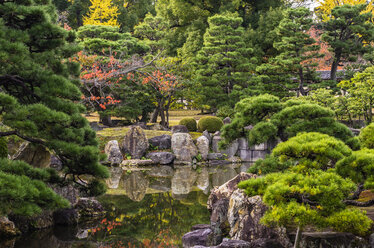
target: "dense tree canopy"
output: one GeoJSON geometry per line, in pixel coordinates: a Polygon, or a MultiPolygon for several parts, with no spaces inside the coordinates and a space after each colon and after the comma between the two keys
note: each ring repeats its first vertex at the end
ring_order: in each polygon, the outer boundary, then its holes
{"type": "MultiPolygon", "coordinates": [[[[77,52],[77,47],[74,43],[74,33],[66,31],[54,24],[56,17],[54,9],[50,2],[28,1],[0,2],[0,50],[2,55],[0,61],[0,87],[1,129],[0,136],[9,136],[14,135],[31,142],[43,145],[56,154],[63,164],[63,173],[71,180],[77,183],[88,194],[96,194],[98,190],[102,191],[97,181],[83,181],[78,177],[83,174],[105,179],[108,175],[108,170],[99,163],[100,155],[94,131],[89,127],[88,122],[81,114],[84,110],[83,106],[77,103],[81,97],[78,78],[79,74],[79,65],[66,59],[77,52]]],[[[20,173],[19,175],[11,175],[7,180],[16,180],[37,188],[44,193],[34,198],[47,197],[61,206],[56,196],[51,195],[42,182],[27,179],[27,174],[20,173]]],[[[43,205],[29,206],[28,213],[36,212],[43,205]]],[[[2,190],[11,190],[12,186],[5,184],[2,190]]],[[[2,177],[5,178],[9,175],[2,169],[2,177]]],[[[24,198],[26,207],[31,198],[24,198]]],[[[7,195],[4,201],[11,199],[12,195],[7,195]]],[[[13,165],[9,162],[8,167],[13,165]]]]}

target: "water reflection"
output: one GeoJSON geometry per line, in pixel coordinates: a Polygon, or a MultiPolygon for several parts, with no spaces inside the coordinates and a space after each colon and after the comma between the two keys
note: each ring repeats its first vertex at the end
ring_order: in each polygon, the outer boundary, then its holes
{"type": "Polygon", "coordinates": [[[47,248],[109,247],[115,248],[120,247],[181,247],[181,238],[184,233],[188,232],[191,226],[201,223],[209,223],[209,213],[206,207],[208,195],[212,187],[221,185],[243,171],[247,170],[248,165],[231,164],[211,167],[201,166],[194,169],[190,166],[159,166],[139,168],[130,167],[126,168],[111,168],[112,176],[107,182],[109,189],[109,194],[104,196],[99,199],[108,212],[105,218],[74,227],[59,227],[43,230],[19,237],[14,240],[0,242],[0,248],[47,248]]]}
{"type": "Polygon", "coordinates": [[[201,166],[194,169],[190,166],[176,166],[173,168],[169,166],[162,166],[146,167],[142,168],[136,167],[111,168],[112,178],[107,180],[107,184],[110,189],[110,194],[125,194],[131,199],[135,201],[141,201],[147,193],[148,194],[166,192],[171,192],[173,196],[179,198],[179,199],[193,191],[202,191],[206,194],[209,194],[211,188],[222,185],[229,180],[234,177],[239,173],[248,169],[251,164],[226,164],[228,165],[212,166],[201,166]]]}

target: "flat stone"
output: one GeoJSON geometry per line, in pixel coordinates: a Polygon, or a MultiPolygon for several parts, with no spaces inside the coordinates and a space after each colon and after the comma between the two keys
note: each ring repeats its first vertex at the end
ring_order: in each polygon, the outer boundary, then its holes
{"type": "Polygon", "coordinates": [[[152,160],[154,164],[159,164],[164,165],[171,164],[174,160],[176,157],[173,153],[169,152],[151,152],[146,155],[146,157],[152,160]]]}
{"type": "Polygon", "coordinates": [[[198,224],[196,225],[195,225],[191,227],[191,231],[193,231],[201,229],[208,229],[210,228],[210,224],[198,224]]]}
{"type": "Polygon", "coordinates": [[[143,160],[139,159],[132,159],[128,160],[123,160],[121,164],[121,166],[145,166],[152,165],[155,163],[150,159],[143,160]]]}

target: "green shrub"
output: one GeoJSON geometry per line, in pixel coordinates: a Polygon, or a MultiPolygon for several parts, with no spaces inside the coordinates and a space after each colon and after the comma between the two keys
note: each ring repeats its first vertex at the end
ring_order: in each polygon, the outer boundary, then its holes
{"type": "Polygon", "coordinates": [[[220,130],[223,125],[223,121],[219,118],[214,116],[207,116],[201,118],[198,123],[198,130],[201,132],[207,130],[212,133],[220,130]]]}
{"type": "Polygon", "coordinates": [[[365,148],[374,149],[374,123],[371,123],[371,124],[362,129],[359,136],[360,143],[363,148],[365,148]]]}
{"type": "Polygon", "coordinates": [[[226,105],[221,107],[217,110],[216,116],[222,119],[226,118],[227,117],[233,118],[234,114],[234,109],[226,105]]]}
{"type": "Polygon", "coordinates": [[[187,117],[185,118],[184,118],[179,121],[179,125],[183,125],[187,127],[187,129],[191,132],[193,132],[197,130],[197,123],[195,119],[191,117],[187,117]]]}
{"type": "Polygon", "coordinates": [[[8,154],[7,143],[6,139],[4,137],[0,137],[0,158],[7,158],[8,154]]]}

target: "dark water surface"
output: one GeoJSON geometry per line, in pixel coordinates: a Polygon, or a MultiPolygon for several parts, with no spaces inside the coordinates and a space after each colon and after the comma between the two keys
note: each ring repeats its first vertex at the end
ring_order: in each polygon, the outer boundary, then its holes
{"type": "Polygon", "coordinates": [[[124,247],[181,247],[181,237],[195,224],[209,223],[209,213],[206,207],[207,198],[211,188],[221,185],[235,176],[242,171],[246,171],[249,165],[242,165],[234,164],[216,166],[191,168],[191,166],[176,166],[172,168],[168,166],[157,166],[149,168],[112,168],[112,178],[106,182],[110,188],[107,194],[99,199],[107,211],[105,217],[72,227],[64,227],[60,226],[31,233],[6,242],[0,242],[0,248],[58,248],[109,247],[113,248],[124,247]]]}

